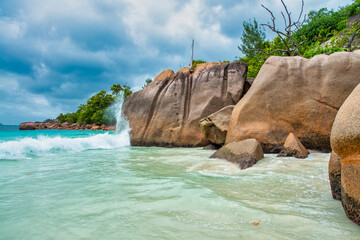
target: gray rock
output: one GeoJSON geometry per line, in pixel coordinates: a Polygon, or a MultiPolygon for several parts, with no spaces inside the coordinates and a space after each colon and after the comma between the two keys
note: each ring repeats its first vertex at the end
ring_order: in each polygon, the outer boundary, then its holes
{"type": "Polygon", "coordinates": [[[202,132],[207,140],[217,145],[223,145],[225,142],[226,136],[228,129],[229,122],[231,117],[231,114],[235,105],[229,105],[214,113],[205,118],[201,119],[199,123],[201,132],[202,132]]]}
{"type": "Polygon", "coordinates": [[[242,141],[228,144],[224,146],[214,153],[210,158],[218,158],[227,160],[234,163],[238,164],[241,169],[245,169],[251,167],[264,157],[262,148],[259,142],[255,139],[248,139],[242,141]]]}
{"type": "Polygon", "coordinates": [[[230,63],[212,63],[198,64],[193,74],[191,74],[188,68],[180,69],[176,74],[169,69],[161,73],[150,83],[142,90],[138,91],[127,97],[123,105],[123,112],[129,123],[131,130],[130,134],[132,145],[152,146],[165,146],[169,147],[174,146],[206,146],[209,142],[202,133],[199,127],[199,120],[227,106],[236,104],[241,98],[247,71],[247,65],[242,62],[230,63]]]}

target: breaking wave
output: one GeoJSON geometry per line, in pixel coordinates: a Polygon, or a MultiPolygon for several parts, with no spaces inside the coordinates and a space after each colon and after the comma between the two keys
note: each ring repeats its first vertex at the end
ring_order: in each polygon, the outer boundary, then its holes
{"type": "MultiPolygon", "coordinates": [[[[117,127],[115,133],[93,133],[86,137],[71,138],[62,136],[46,136],[42,135],[35,137],[27,137],[15,140],[0,142],[0,159],[24,159],[58,153],[73,153],[95,149],[113,149],[130,145],[129,126],[126,120],[122,114],[122,101],[117,101],[113,107],[117,120],[117,127]]],[[[121,95],[118,99],[123,99],[121,95]]],[[[59,130],[59,135],[62,133],[59,130]]]]}
{"type": "Polygon", "coordinates": [[[66,152],[74,153],[92,149],[110,149],[117,148],[129,145],[129,139],[126,135],[128,134],[124,132],[121,134],[109,134],[111,133],[98,134],[84,138],[69,138],[57,136],[57,137],[40,136],[36,138],[29,138],[29,137],[17,140],[0,143],[0,159],[18,159],[31,158],[35,156],[41,156],[51,154],[66,152]]]}

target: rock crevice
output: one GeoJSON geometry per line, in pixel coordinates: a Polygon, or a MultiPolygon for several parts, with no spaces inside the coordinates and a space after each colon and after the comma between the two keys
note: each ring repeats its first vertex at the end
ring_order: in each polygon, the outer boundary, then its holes
{"type": "Polygon", "coordinates": [[[134,93],[127,98],[123,105],[123,112],[129,122],[131,130],[131,144],[139,146],[205,146],[209,143],[200,130],[199,125],[199,120],[210,115],[226,106],[236,104],[242,96],[247,70],[247,65],[242,62],[229,63],[213,63],[199,64],[192,75],[188,68],[181,69],[175,74],[167,70],[159,74],[152,83],[148,84],[144,89],[134,93]]]}

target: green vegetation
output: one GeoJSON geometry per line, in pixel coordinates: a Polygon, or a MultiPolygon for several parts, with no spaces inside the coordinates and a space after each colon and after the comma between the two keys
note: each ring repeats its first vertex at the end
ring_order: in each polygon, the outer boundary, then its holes
{"type": "Polygon", "coordinates": [[[147,78],[145,81],[145,83],[142,88],[144,89],[146,85],[147,85],[153,81],[151,78],[147,78]]]}
{"type": "Polygon", "coordinates": [[[276,21],[272,12],[267,8],[263,6],[266,11],[271,14],[271,23],[263,24],[259,25],[255,19],[251,21],[243,23],[244,30],[241,38],[242,43],[238,48],[246,55],[236,61],[245,61],[248,65],[248,77],[256,77],[261,67],[268,57],[273,56],[286,56],[299,55],[308,58],[310,58],[318,54],[329,54],[341,51],[351,51],[360,47],[359,42],[355,39],[360,36],[360,23],[346,24],[348,18],[360,12],[360,0],[355,0],[353,4],[344,7],[340,7],[337,11],[330,10],[323,8],[318,11],[311,11],[308,15],[307,19],[301,20],[302,10],[295,22],[290,20],[292,15],[287,9],[283,1],[282,1],[285,11],[284,15],[285,26],[284,30],[279,30],[276,26],[276,21]],[[267,27],[278,35],[271,41],[266,41],[263,27],[267,27]]]}
{"type": "Polygon", "coordinates": [[[202,60],[193,60],[192,67],[192,69],[196,69],[195,68],[197,64],[206,63],[206,61],[202,60]]]}
{"type": "Polygon", "coordinates": [[[244,22],[243,24],[244,30],[243,34],[241,38],[242,44],[241,46],[238,46],[239,50],[249,57],[253,57],[257,54],[261,53],[261,49],[263,49],[266,35],[265,36],[264,28],[258,25],[258,24],[255,18],[252,23],[250,19],[249,22],[244,22]]]}
{"type": "Polygon", "coordinates": [[[81,104],[76,112],[64,114],[62,112],[57,118],[60,123],[67,122],[71,124],[75,123],[90,124],[94,123],[99,124],[103,124],[112,125],[116,123],[115,116],[112,114],[111,107],[115,102],[117,98],[121,97],[125,98],[131,94],[132,92],[129,86],[125,85],[115,84],[111,88],[113,94],[107,94],[105,90],[102,90],[94,95],[89,99],[88,99],[86,104],[81,104]]]}

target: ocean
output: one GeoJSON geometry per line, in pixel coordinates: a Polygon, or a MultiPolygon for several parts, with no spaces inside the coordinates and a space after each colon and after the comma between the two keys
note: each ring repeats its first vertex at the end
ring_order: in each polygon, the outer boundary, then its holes
{"type": "Polygon", "coordinates": [[[329,154],[313,153],[306,159],[278,158],[272,154],[265,155],[265,158],[249,169],[239,170],[237,166],[222,160],[208,158],[214,151],[197,148],[180,148],[134,147],[129,146],[128,130],[112,132],[51,130],[19,131],[17,126],[0,126],[0,239],[197,239],[359,239],[360,227],[352,223],[345,215],[340,202],[332,199],[329,185],[327,169],[329,154]]]}

